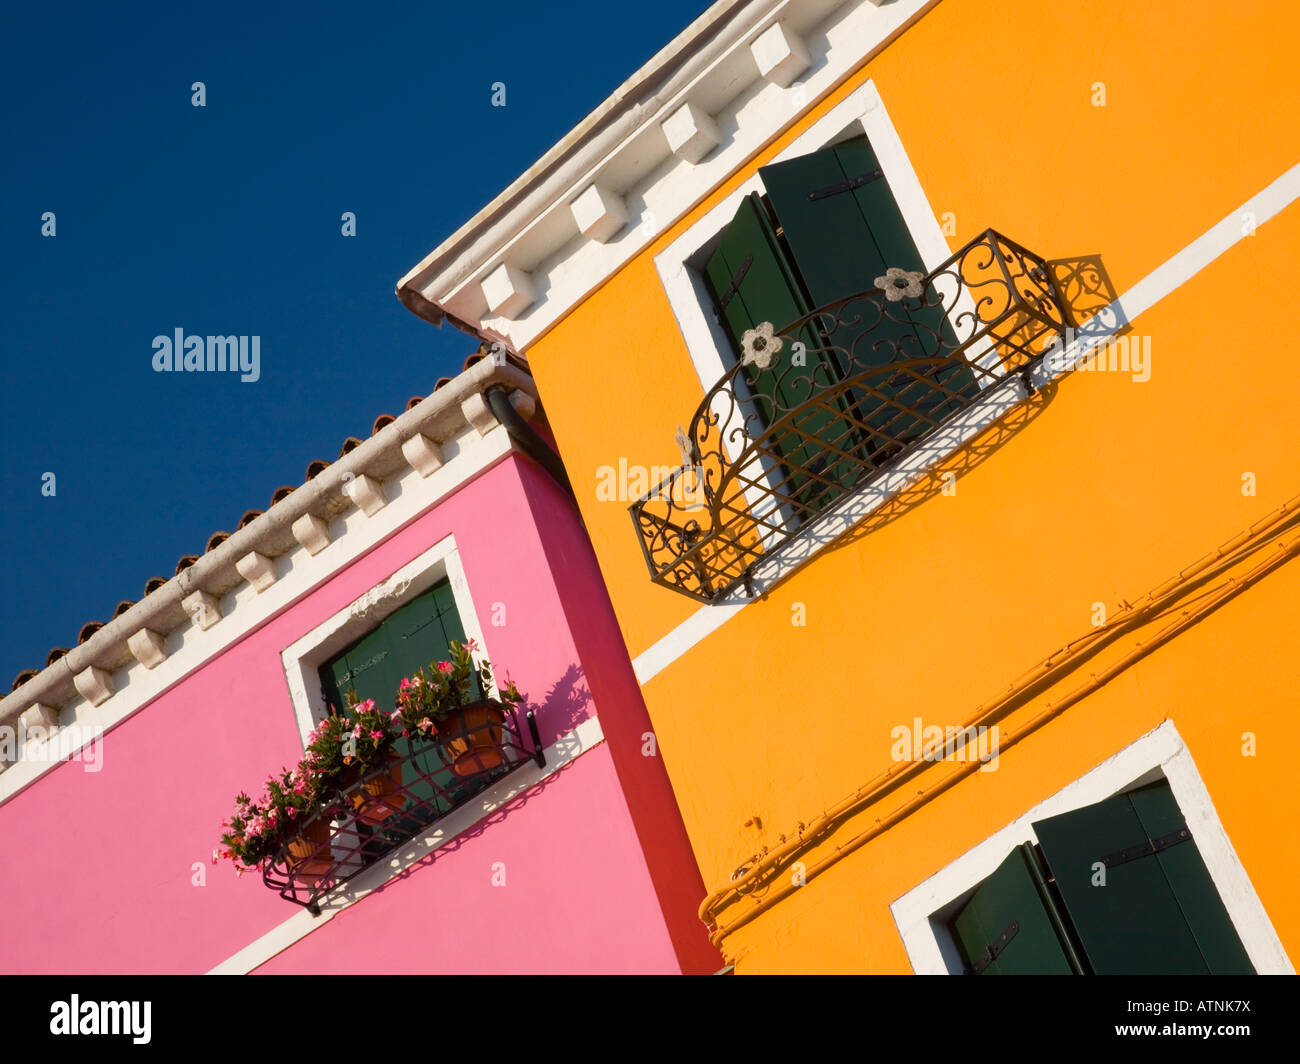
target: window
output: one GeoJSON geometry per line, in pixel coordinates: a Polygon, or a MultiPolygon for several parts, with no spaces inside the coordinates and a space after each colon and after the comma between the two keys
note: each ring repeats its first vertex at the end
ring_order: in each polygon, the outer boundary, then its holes
{"type": "MultiPolygon", "coordinates": [[[[962,974],[972,967],[955,938],[953,925],[961,911],[984,885],[993,884],[986,897],[999,895],[994,878],[1023,843],[1036,858],[1043,854],[1043,867],[1060,856],[1048,851],[1053,828],[1038,829],[1065,815],[1097,807],[1156,782],[1164,783],[1180,815],[1194,831],[1194,851],[1185,843],[1166,849],[1167,857],[1194,854],[1203,865],[1255,972],[1263,974],[1294,974],[1295,969],[1220,819],[1213,799],[1173,721],[1166,720],[977,843],[896,898],[889,906],[913,970],[919,974],[962,974]]],[[[1077,943],[1079,935],[1089,935],[1090,916],[1067,911],[1079,887],[1073,885],[1055,905],[1076,925],[1074,935],[1065,934],[1066,943],[1077,943]]],[[[1102,897],[1120,899],[1091,886],[1091,861],[1143,841],[1123,838],[1108,848],[1089,847],[1088,886],[1102,897]]],[[[965,947],[977,957],[1004,933],[1014,914],[998,925],[997,914],[987,917],[990,928],[986,941],[965,947]]],[[[1062,890],[1076,872],[1067,865],[1042,872],[1049,890],[1062,890]]],[[[1134,882],[1131,876],[1118,880],[1114,876],[1134,869],[1121,865],[1106,871],[1110,887],[1134,882]]],[[[1003,772],[1014,766],[1005,763],[996,778],[1006,786],[1003,772]]],[[[1017,958],[1008,951],[1004,962],[1009,965],[1017,958]]],[[[1034,875],[1034,868],[1025,864],[1025,875],[1034,875]]]]}
{"type": "Polygon", "coordinates": [[[946,922],[969,974],[1251,974],[1255,972],[1167,782],[1161,779],[1088,806],[1031,823],[1037,842],[1020,844],[946,922]]]}
{"type": "MultiPolygon", "coordinates": [[[[329,711],[344,712],[351,691],[360,702],[371,698],[381,711],[392,711],[401,681],[423,667],[427,675],[431,663],[447,659],[450,642],[466,642],[465,630],[458,613],[450,580],[445,578],[394,611],[375,628],[318,667],[322,696],[329,711]]],[[[411,759],[412,743],[401,739],[394,745],[394,755],[401,759],[402,805],[415,809],[427,821],[429,810],[439,809],[448,802],[459,804],[499,779],[509,767],[505,764],[466,783],[441,763],[438,754],[432,749],[411,759]]],[[[406,825],[399,821],[393,826],[413,833],[421,824],[406,825]]],[[[369,833],[363,824],[358,830],[369,833]]]]}
{"type": "Polygon", "coordinates": [[[341,712],[346,704],[347,691],[355,690],[360,700],[373,699],[381,709],[392,709],[401,680],[436,660],[444,660],[451,641],[465,642],[466,634],[457,611],[450,581],[445,579],[396,610],[374,629],[322,664],[319,669],[323,700],[328,707],[341,712]]]}
{"type": "Polygon", "coordinates": [[[953,253],[874,86],[870,81],[847,96],[655,255],[655,265],[704,392],[701,403],[681,421],[684,462],[628,508],[653,582],[712,605],[762,594],[1024,398],[1029,389],[1014,369],[1038,358],[1046,337],[1064,327],[1064,312],[1030,303],[1047,297],[1042,259],[989,229],[953,253]],[[767,324],[782,337],[775,359],[768,359],[746,333],[767,324]],[[881,293],[874,282],[892,268],[923,276],[881,293]],[[1032,284],[1017,280],[1036,271],[1032,284]]]}
{"type": "Polygon", "coordinates": [[[684,461],[628,507],[652,581],[710,605],[760,596],[1036,393],[1048,355],[1066,342],[1078,319],[1060,284],[1066,260],[1048,260],[989,227],[973,233],[954,251],[947,242],[958,234],[956,216],[947,211],[941,228],[872,82],[853,91],[685,229],[653,260],[705,394],[677,435],[684,461]]]}
{"type": "MultiPolygon", "coordinates": [[[[745,197],[703,267],[716,318],[728,337],[733,358],[741,358],[743,333],[767,321],[779,330],[810,315],[806,328],[795,334],[806,350],[806,367],[781,358],[765,370],[751,364],[744,370],[757,426],[765,426],[823,392],[826,400],[797,415],[798,431],[778,436],[772,449],[787,465],[778,493],[793,498],[796,516],[807,510],[817,484],[852,485],[861,478],[861,464],[878,465],[960,407],[933,387],[922,387],[906,372],[870,377],[872,369],[911,360],[928,359],[957,346],[942,305],[915,307],[882,318],[866,303],[835,307],[849,297],[872,290],[890,266],[925,274],[926,268],[868,137],[860,133],[831,147],[759,168],[764,193],[752,192],[745,197]],[[837,392],[836,382],[868,372],[864,386],[837,392]]],[[[939,368],[934,383],[972,399],[980,391],[973,373],[963,366],[939,368]]]]}
{"type": "MultiPolygon", "coordinates": [[[[408,861],[412,840],[419,840],[422,853],[477,822],[516,786],[507,776],[544,770],[546,762],[531,712],[511,709],[499,729],[488,726],[501,761],[489,764],[490,752],[473,762],[482,769],[465,773],[442,744],[414,737],[397,742],[389,769],[349,785],[348,801],[331,820],[328,839],[307,860],[278,859],[263,875],[264,882],[287,900],[318,914],[325,897],[378,863],[408,861]],[[366,799],[354,802],[364,788],[366,799]]],[[[280,653],[286,681],[303,742],[321,719],[346,705],[349,690],[390,710],[403,677],[446,657],[451,640],[473,640],[491,660],[453,535],[448,535],[305,633],[280,653]]],[[[458,739],[466,739],[477,725],[467,721],[458,739]]],[[[384,876],[359,882],[382,883],[384,876]]],[[[496,699],[496,690],[482,693],[496,699]]]]}
{"type": "MultiPolygon", "coordinates": [[[[785,178],[784,165],[814,157],[848,144],[849,148],[832,162],[800,163],[832,171],[828,180],[809,186],[806,193],[879,170],[883,175],[872,189],[867,185],[851,190],[854,203],[867,203],[869,211],[881,205],[883,192],[890,202],[875,224],[881,229],[881,258],[898,258],[887,264],[928,271],[942,264],[952,252],[874,83],[868,81],[825,114],[783,151],[772,165],[764,167],[671,243],[654,260],[704,390],[708,389],[728,370],[734,345],[716,314],[714,294],[706,280],[707,263],[719,246],[720,236],[752,192],[775,202],[772,189],[785,178]],[[857,145],[866,144],[875,162],[854,156],[857,145]]],[[[833,253],[822,257],[830,264],[839,258],[844,268],[857,271],[848,279],[866,282],[826,298],[832,299],[868,288],[879,274],[833,253]]],[[[812,297],[827,291],[825,278],[810,269],[812,297]]],[[[793,257],[800,256],[817,237],[791,242],[793,257]]],[[[842,198],[840,203],[822,204],[837,213],[850,204],[842,198]]],[[[790,321],[772,319],[777,329],[790,321]]],[[[843,247],[838,238],[831,247],[843,247]]]]}

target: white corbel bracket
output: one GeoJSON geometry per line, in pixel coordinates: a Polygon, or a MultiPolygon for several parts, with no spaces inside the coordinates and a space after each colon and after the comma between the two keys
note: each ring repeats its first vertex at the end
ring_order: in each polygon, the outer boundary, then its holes
{"type": "Polygon", "coordinates": [[[423,477],[427,477],[438,470],[443,465],[443,456],[438,444],[422,434],[417,433],[402,443],[401,449],[406,462],[423,477]]]}
{"type": "Polygon", "coordinates": [[[58,726],[59,712],[57,708],[40,703],[36,703],[23,711],[19,718],[19,729],[26,742],[44,741],[52,730],[58,726]]]}
{"type": "Polygon", "coordinates": [[[344,492],[367,516],[371,516],[386,506],[388,501],[384,493],[382,483],[364,473],[348,479],[343,487],[344,492]]]}
{"type": "Polygon", "coordinates": [[[130,636],[127,641],[128,649],[140,664],[151,670],[164,661],[166,656],[164,635],[150,629],[142,628],[130,636]]]}
{"type": "Polygon", "coordinates": [[[313,556],[321,552],[331,541],[327,522],[314,514],[304,513],[292,523],[291,530],[295,540],[313,556]]]}
{"type": "Polygon", "coordinates": [[[712,151],[721,141],[721,135],[714,118],[693,102],[688,101],[662,122],[662,129],[670,149],[675,155],[693,164],[698,163],[712,151]]]}
{"type": "Polygon", "coordinates": [[[236,568],[240,575],[252,585],[259,594],[275,583],[276,577],[272,559],[258,552],[253,551],[236,560],[236,568]]]}
{"type": "Polygon", "coordinates": [[[605,243],[624,227],[629,217],[626,205],[622,197],[597,184],[587,187],[570,206],[576,226],[584,236],[598,243],[605,243]]]}
{"type": "Polygon", "coordinates": [[[95,666],[91,666],[74,676],[74,685],[79,693],[93,705],[98,706],[110,698],[113,693],[113,682],[111,673],[95,666]]]}
{"type": "Polygon", "coordinates": [[[761,77],[781,88],[789,87],[812,64],[807,47],[800,37],[779,21],[771,26],[752,42],[750,47],[761,77]]]}
{"type": "Polygon", "coordinates": [[[482,292],[491,313],[512,320],[516,319],[535,302],[536,292],[532,277],[528,272],[503,262],[481,280],[482,292]]]}
{"type": "Polygon", "coordinates": [[[208,592],[201,590],[196,590],[182,600],[182,606],[200,630],[206,630],[218,622],[221,618],[220,602],[215,596],[208,592]]]}

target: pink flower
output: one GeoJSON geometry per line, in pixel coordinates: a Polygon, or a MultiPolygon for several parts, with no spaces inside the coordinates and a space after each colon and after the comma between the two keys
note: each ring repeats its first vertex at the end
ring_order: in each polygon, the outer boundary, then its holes
{"type": "Polygon", "coordinates": [[[437,664],[437,669],[444,674],[452,672],[452,666],[450,662],[444,661],[437,664]]]}
{"type": "Polygon", "coordinates": [[[287,814],[290,819],[296,819],[298,811],[295,807],[291,806],[286,809],[287,814]]]}
{"type": "Polygon", "coordinates": [[[411,686],[411,682],[409,678],[403,678],[400,685],[399,689],[405,691],[411,686]]]}
{"type": "Polygon", "coordinates": [[[362,726],[359,722],[355,727],[352,732],[353,737],[360,738],[364,735],[364,731],[362,726]]]}
{"type": "Polygon", "coordinates": [[[379,730],[372,730],[369,734],[371,738],[377,742],[384,738],[384,733],[379,730]]]}
{"type": "Polygon", "coordinates": [[[471,639],[465,643],[465,649],[471,652],[478,652],[479,648],[475,640],[471,639]]]}
{"type": "Polygon", "coordinates": [[[402,732],[403,737],[409,737],[409,731],[404,729],[402,732]]]}
{"type": "Polygon", "coordinates": [[[432,721],[427,716],[418,722],[417,727],[421,732],[427,731],[433,727],[432,721]]]}

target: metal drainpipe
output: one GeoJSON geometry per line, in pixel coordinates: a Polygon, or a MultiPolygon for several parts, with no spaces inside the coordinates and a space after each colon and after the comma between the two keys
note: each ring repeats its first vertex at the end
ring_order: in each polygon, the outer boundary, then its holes
{"type": "Polygon", "coordinates": [[[485,397],[490,410],[524,452],[546,470],[571,498],[576,497],[560,458],[518,413],[510,402],[507,392],[498,385],[486,390],[485,397]]]}

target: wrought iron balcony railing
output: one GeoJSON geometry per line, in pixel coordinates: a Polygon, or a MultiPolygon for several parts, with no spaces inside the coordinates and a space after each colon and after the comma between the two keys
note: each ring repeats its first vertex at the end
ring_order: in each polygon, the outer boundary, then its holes
{"type": "Polygon", "coordinates": [[[459,730],[444,728],[439,741],[413,737],[400,743],[388,765],[355,779],[333,796],[328,808],[300,824],[300,836],[286,842],[262,868],[263,883],[284,898],[320,915],[319,899],[427,831],[437,821],[470,802],[488,787],[533,761],[540,768],[546,765],[533,712],[499,702],[500,720],[481,724],[461,723],[459,730]],[[482,745],[486,729],[491,745],[482,745]]]}
{"type": "Polygon", "coordinates": [[[764,337],[746,334],[751,350],[707,392],[680,443],[687,461],[629,508],[653,580],[698,600],[715,603],[738,586],[749,586],[751,570],[834,509],[841,500],[901,463],[941,427],[1013,377],[1029,382],[1029,372],[1075,322],[1049,263],[994,231],[987,230],[927,276],[908,275],[890,279],[892,291],[875,288],[826,305],[764,337]]]}

